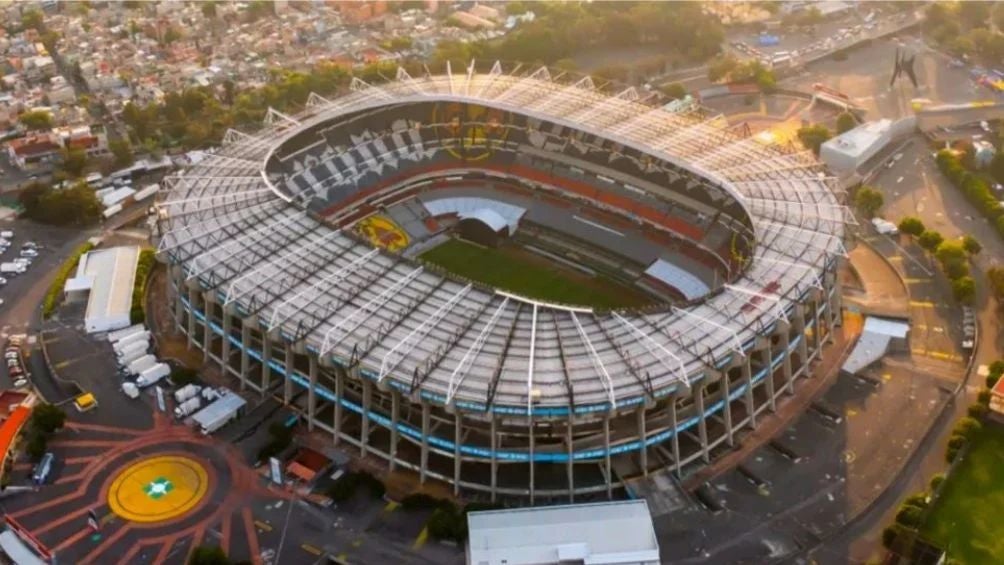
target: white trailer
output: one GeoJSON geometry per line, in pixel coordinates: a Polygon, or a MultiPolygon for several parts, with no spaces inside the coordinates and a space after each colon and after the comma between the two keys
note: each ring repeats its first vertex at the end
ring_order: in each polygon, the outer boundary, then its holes
{"type": "Polygon", "coordinates": [[[186,417],[198,411],[201,406],[202,402],[201,398],[198,396],[194,396],[184,401],[175,407],[174,413],[176,418],[181,419],[186,417]]]}
{"type": "Polygon", "coordinates": [[[204,435],[208,435],[218,430],[231,421],[239,417],[243,412],[246,402],[243,398],[231,391],[226,391],[221,397],[193,415],[194,420],[204,435]]]}
{"type": "Polygon", "coordinates": [[[142,324],[137,324],[107,333],[107,337],[110,342],[114,343],[122,338],[134,333],[138,333],[145,330],[145,326],[142,324]]]}
{"type": "Polygon", "coordinates": [[[131,343],[138,342],[144,342],[148,343],[150,339],[150,331],[143,331],[143,332],[131,334],[121,339],[114,344],[113,347],[117,355],[122,351],[124,347],[131,343]]]}
{"type": "Polygon", "coordinates": [[[128,361],[123,361],[124,359],[138,351],[145,353],[149,347],[149,343],[146,341],[134,341],[126,343],[120,350],[116,351],[116,356],[121,364],[128,364],[128,361]]]}
{"type": "Polygon", "coordinates": [[[147,331],[147,326],[141,324],[137,324],[128,327],[124,327],[108,333],[108,340],[113,344],[117,343],[123,339],[135,334],[147,331]]]}
{"type": "Polygon", "coordinates": [[[123,368],[126,367],[137,360],[149,355],[145,347],[130,352],[118,358],[118,365],[123,368]]]}
{"type": "Polygon", "coordinates": [[[139,375],[158,364],[155,356],[148,354],[134,361],[127,366],[127,370],[130,374],[139,375]]]}
{"type": "Polygon", "coordinates": [[[15,275],[24,273],[26,271],[26,267],[22,264],[11,262],[7,262],[3,263],[0,263],[0,274],[9,275],[15,275]]]}
{"type": "Polygon", "coordinates": [[[170,374],[170,367],[165,363],[157,363],[157,364],[143,371],[139,376],[136,382],[136,386],[143,388],[155,384],[170,374]]]}
{"type": "Polygon", "coordinates": [[[183,387],[182,387],[174,392],[174,397],[177,403],[183,403],[192,398],[198,396],[202,388],[201,386],[193,384],[189,384],[183,387]]]}

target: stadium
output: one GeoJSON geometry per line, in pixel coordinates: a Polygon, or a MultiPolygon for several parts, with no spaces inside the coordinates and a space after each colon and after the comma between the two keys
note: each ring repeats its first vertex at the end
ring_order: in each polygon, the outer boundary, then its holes
{"type": "Polygon", "coordinates": [[[729,128],[724,119],[693,104],[661,102],[657,95],[540,69],[527,73],[494,65],[417,78],[399,68],[395,79],[375,86],[354,78],[350,93],[330,101],[312,93],[303,112],[291,117],[271,109],[260,132],[229,132],[220,150],[168,180],[155,207],[158,256],[168,267],[167,294],[176,328],[246,389],[274,395],[301,413],[308,426],[387,464],[449,483],[457,493],[489,498],[569,499],[613,496],[628,480],[663,468],[684,476],[729,449],[806,376],[840,319],[839,265],[848,213],[839,193],[812,154],[780,147],[729,128]]]}

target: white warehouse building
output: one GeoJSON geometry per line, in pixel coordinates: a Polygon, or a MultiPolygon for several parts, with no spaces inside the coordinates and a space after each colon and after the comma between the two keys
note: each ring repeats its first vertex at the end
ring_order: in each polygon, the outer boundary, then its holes
{"type": "Polygon", "coordinates": [[[647,503],[644,499],[623,501],[519,508],[500,510],[470,512],[467,517],[469,533],[467,552],[467,565],[520,565],[558,563],[657,565],[660,561],[658,541],[647,503]]]}
{"type": "Polygon", "coordinates": [[[874,122],[868,122],[824,142],[820,149],[820,158],[833,172],[842,177],[852,174],[860,167],[887,145],[892,139],[892,122],[888,119],[882,119],[874,122]]]}
{"type": "Polygon", "coordinates": [[[123,246],[111,248],[94,250],[81,256],[75,276],[67,280],[63,290],[67,302],[86,301],[85,328],[88,333],[106,332],[129,326],[132,296],[140,250],[138,246],[123,246]]]}

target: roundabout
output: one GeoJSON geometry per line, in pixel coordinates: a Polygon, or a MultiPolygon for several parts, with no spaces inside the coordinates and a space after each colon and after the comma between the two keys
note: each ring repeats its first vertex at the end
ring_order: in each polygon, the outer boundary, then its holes
{"type": "Polygon", "coordinates": [[[149,457],[127,467],[116,476],[108,490],[108,505],[112,512],[123,519],[140,523],[152,523],[175,519],[184,515],[197,506],[209,489],[208,473],[202,464],[190,457],[169,455],[149,457]]]}

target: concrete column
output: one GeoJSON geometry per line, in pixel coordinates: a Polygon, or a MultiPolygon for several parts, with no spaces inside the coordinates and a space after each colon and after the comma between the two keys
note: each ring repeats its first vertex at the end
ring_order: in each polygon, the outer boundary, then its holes
{"type": "Polygon", "coordinates": [[[677,477],[681,479],[681,461],[679,441],[679,434],[677,418],[677,397],[672,397],[670,405],[670,420],[673,433],[671,437],[671,445],[673,460],[674,458],[673,470],[677,477]]]}
{"type": "Polygon", "coordinates": [[[398,429],[400,406],[400,394],[397,389],[391,389],[391,414],[390,445],[389,452],[390,456],[389,465],[389,471],[395,471],[396,463],[399,436],[398,429]]]}
{"type": "Polygon", "coordinates": [[[730,387],[728,371],[720,373],[720,389],[722,394],[723,408],[723,418],[726,431],[726,443],[730,446],[734,446],[734,434],[731,411],[730,391],[730,387]]]}
{"type": "Polygon", "coordinates": [[[529,421],[529,439],[528,443],[529,447],[529,488],[530,504],[533,505],[535,498],[535,464],[534,460],[535,446],[535,438],[532,414],[528,419],[529,421]]]}
{"type": "Polygon", "coordinates": [[[772,352],[771,341],[767,337],[765,346],[761,351],[761,363],[765,365],[765,381],[768,398],[768,405],[772,413],[776,411],[775,388],[772,364],[772,352]]]}
{"type": "Polygon", "coordinates": [[[340,441],[341,433],[342,411],[342,401],[344,397],[344,372],[339,366],[335,371],[336,381],[335,394],[337,398],[334,406],[333,425],[333,442],[336,446],[340,441]]]}
{"type": "Polygon", "coordinates": [[[605,456],[605,463],[606,484],[608,499],[612,499],[612,470],[610,450],[610,414],[608,412],[604,414],[603,425],[605,456]]]}
{"type": "Polygon", "coordinates": [[[807,374],[808,371],[808,348],[807,337],[805,334],[806,329],[805,316],[805,310],[803,306],[796,309],[797,314],[795,318],[795,325],[796,331],[800,337],[798,345],[798,351],[800,360],[807,374]]]}
{"type": "Polygon", "coordinates": [[[644,403],[639,408],[636,414],[637,420],[638,435],[642,443],[642,447],[639,451],[639,462],[644,476],[648,476],[648,465],[647,448],[644,442],[647,435],[646,426],[646,417],[644,403]]]}
{"type": "Polygon", "coordinates": [[[180,333],[182,329],[182,321],[184,313],[184,305],[181,299],[181,283],[173,273],[170,273],[174,269],[170,269],[169,275],[168,286],[172,289],[171,293],[174,301],[174,307],[175,327],[176,331],[180,333]]]}
{"type": "Polygon", "coordinates": [[[283,390],[283,400],[285,405],[290,405],[292,394],[292,387],[293,383],[292,378],[294,366],[294,357],[293,344],[288,342],[285,345],[284,371],[285,375],[283,390]]]}
{"type": "Polygon", "coordinates": [[[222,318],[223,334],[221,346],[221,356],[220,367],[226,377],[228,375],[229,361],[231,346],[230,337],[232,329],[232,316],[223,307],[222,314],[222,318]]]}
{"type": "Polygon", "coordinates": [[[454,485],[454,496],[459,496],[460,489],[461,467],[461,458],[460,447],[462,440],[462,417],[458,409],[454,416],[454,485]]]}
{"type": "Polygon", "coordinates": [[[241,340],[242,345],[241,352],[240,383],[240,390],[243,391],[246,389],[249,370],[249,357],[248,350],[251,346],[250,333],[251,328],[247,319],[242,319],[241,340]]]}
{"type": "Polygon", "coordinates": [[[748,356],[743,359],[741,367],[741,373],[742,379],[746,386],[744,397],[744,401],[749,418],[747,426],[751,429],[756,429],[756,409],[753,390],[751,362],[748,356]]]}
{"type": "Polygon", "coordinates": [[[313,431],[316,413],[316,394],[319,366],[316,356],[308,352],[308,360],[309,364],[308,373],[309,380],[308,397],[308,431],[313,431]]]}
{"type": "Polygon", "coordinates": [[[573,434],[573,423],[571,414],[566,423],[566,446],[568,459],[566,465],[569,500],[570,504],[574,502],[574,464],[573,455],[574,451],[573,434]]]}
{"type": "Polygon", "coordinates": [[[814,357],[818,356],[819,350],[821,346],[821,329],[820,327],[821,317],[818,300],[813,302],[814,308],[814,321],[815,321],[813,334],[814,338],[814,350],[812,354],[814,357]]]}
{"type": "Polygon", "coordinates": [[[699,436],[702,452],[702,459],[706,462],[710,462],[709,448],[707,434],[707,424],[705,418],[704,386],[699,384],[695,391],[695,401],[698,413],[699,436]]]}
{"type": "Polygon", "coordinates": [[[272,344],[270,338],[267,333],[263,335],[262,342],[262,357],[261,380],[261,393],[263,397],[270,385],[271,370],[270,365],[272,344]]]}
{"type": "Polygon", "coordinates": [[[420,483],[425,484],[428,461],[428,439],[430,431],[430,408],[427,401],[421,400],[422,413],[421,417],[422,433],[422,439],[420,461],[420,483]]]}
{"type": "Polygon", "coordinates": [[[210,326],[211,315],[211,311],[213,308],[213,303],[204,299],[203,306],[204,317],[203,322],[203,362],[208,362],[213,332],[210,326]]]}
{"type": "Polygon", "coordinates": [[[361,426],[361,435],[360,439],[361,447],[360,457],[365,457],[368,452],[368,443],[370,432],[370,422],[369,413],[372,403],[372,382],[368,379],[362,379],[362,400],[363,410],[361,426]]]}
{"type": "Polygon", "coordinates": [[[194,339],[195,333],[195,311],[197,303],[196,299],[197,293],[195,289],[189,289],[188,293],[189,295],[189,308],[187,324],[188,337],[187,344],[189,350],[193,348],[195,343],[194,339]]]}
{"type": "Polygon", "coordinates": [[[789,349],[790,345],[790,328],[785,328],[780,335],[780,344],[784,354],[782,365],[783,376],[785,383],[785,389],[789,395],[794,395],[793,382],[793,376],[791,356],[789,349]]]}
{"type": "Polygon", "coordinates": [[[491,501],[495,503],[497,495],[497,451],[498,447],[497,426],[497,419],[493,413],[491,420],[490,432],[491,440],[491,457],[490,461],[491,477],[491,501]]]}

